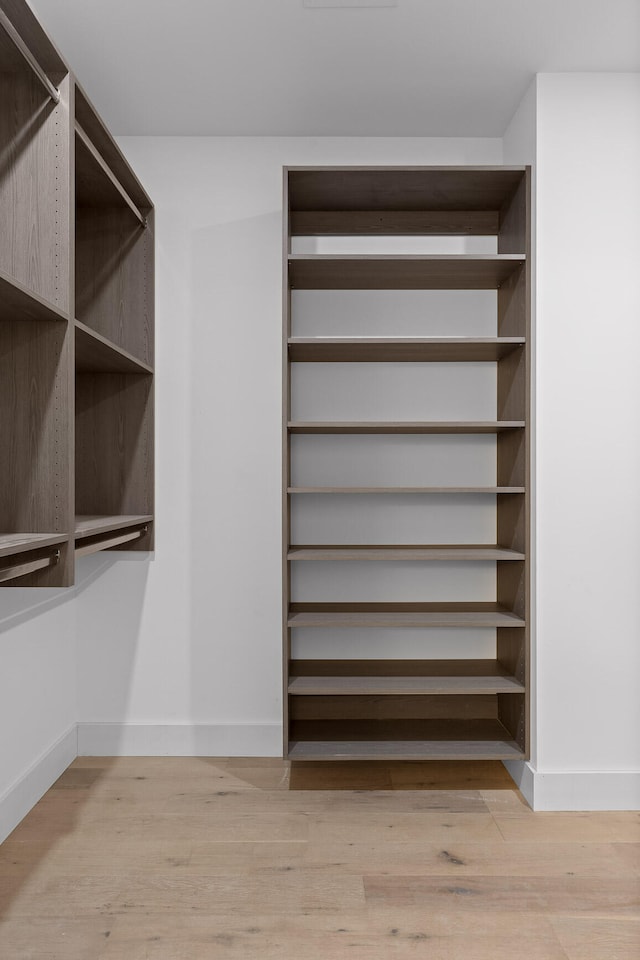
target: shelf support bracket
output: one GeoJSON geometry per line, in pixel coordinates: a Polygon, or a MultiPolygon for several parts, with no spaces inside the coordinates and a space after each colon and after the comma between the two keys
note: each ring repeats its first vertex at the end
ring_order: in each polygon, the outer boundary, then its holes
{"type": "Polygon", "coordinates": [[[56,88],[31,52],[28,47],[7,16],[1,9],[0,12],[0,25],[29,65],[51,99],[57,104],[60,102],[61,96],[60,91],[56,88]]]}

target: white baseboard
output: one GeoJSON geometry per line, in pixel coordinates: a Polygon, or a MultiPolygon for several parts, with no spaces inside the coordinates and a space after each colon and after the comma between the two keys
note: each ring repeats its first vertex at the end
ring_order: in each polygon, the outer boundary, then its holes
{"type": "Polygon", "coordinates": [[[536,770],[528,763],[521,761],[506,761],[505,765],[527,801],[534,811],[593,811],[640,810],[640,771],[597,771],[547,772],[536,770]]]}
{"type": "Polygon", "coordinates": [[[86,723],[80,722],[78,726],[78,756],[219,756],[276,757],[282,755],[282,729],[279,723],[202,724],[86,723]]]}
{"type": "Polygon", "coordinates": [[[0,843],[7,837],[77,756],[77,729],[75,723],[32,764],[24,774],[0,796],[0,843]]]}

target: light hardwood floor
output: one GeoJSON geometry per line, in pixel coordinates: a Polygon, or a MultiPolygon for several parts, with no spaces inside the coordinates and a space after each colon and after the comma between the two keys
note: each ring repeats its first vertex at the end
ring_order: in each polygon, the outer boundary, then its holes
{"type": "Polygon", "coordinates": [[[432,960],[637,960],[640,956],[640,813],[532,813],[499,763],[298,764],[293,770],[282,760],[180,758],[77,759],[0,848],[0,957],[4,960],[259,960],[394,960],[399,957],[432,960]]]}

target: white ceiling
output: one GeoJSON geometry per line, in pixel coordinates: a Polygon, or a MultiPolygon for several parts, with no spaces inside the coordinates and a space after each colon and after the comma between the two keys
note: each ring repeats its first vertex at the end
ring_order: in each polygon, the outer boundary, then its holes
{"type": "Polygon", "coordinates": [[[394,8],[308,9],[301,0],[30,0],[32,6],[115,134],[126,135],[500,136],[535,72],[566,71],[640,71],[640,0],[398,0],[394,8]]]}

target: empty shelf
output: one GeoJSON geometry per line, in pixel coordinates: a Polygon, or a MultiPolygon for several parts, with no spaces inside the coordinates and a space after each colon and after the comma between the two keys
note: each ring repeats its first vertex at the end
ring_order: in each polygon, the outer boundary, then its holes
{"type": "Polygon", "coordinates": [[[299,696],[384,696],[405,695],[414,696],[437,695],[482,695],[524,693],[524,686],[513,677],[503,676],[395,676],[391,677],[373,676],[298,676],[291,679],[288,688],[290,694],[299,696]]]}
{"type": "Polygon", "coordinates": [[[525,488],[520,486],[482,487],[358,487],[354,486],[340,487],[323,487],[287,487],[287,493],[292,494],[427,494],[521,494],[525,492],[525,488]]]}
{"type": "Polygon", "coordinates": [[[290,561],[414,561],[516,561],[525,559],[524,553],[506,548],[486,545],[318,545],[294,545],[289,548],[287,556],[290,561]]]}
{"type": "MultiPolygon", "coordinates": [[[[522,180],[525,168],[512,166],[448,167],[426,166],[384,167],[376,166],[354,167],[293,167],[288,168],[289,201],[292,213],[303,212],[311,216],[332,216],[337,212],[357,218],[366,215],[402,212],[427,217],[437,211],[445,216],[452,212],[497,214],[511,199],[522,180]]],[[[352,226],[347,232],[355,232],[352,226]]],[[[496,221],[495,232],[499,229],[496,221]]]]}
{"type": "Polygon", "coordinates": [[[291,603],[287,623],[290,628],[314,627],[378,627],[382,628],[393,627],[480,627],[484,628],[505,627],[525,627],[525,621],[519,616],[496,603],[291,603]]]}
{"type": "Polygon", "coordinates": [[[153,372],[152,368],[81,322],[75,320],[75,331],[76,371],[81,372],[128,373],[149,374],[153,372]]]}
{"type": "Polygon", "coordinates": [[[442,741],[434,740],[331,741],[309,741],[299,740],[291,742],[288,757],[292,761],[379,760],[385,761],[402,760],[491,760],[522,759],[526,754],[513,739],[505,732],[505,739],[460,741],[446,740],[442,741]]]}
{"type": "Polygon", "coordinates": [[[496,289],[526,262],[525,254],[449,255],[351,255],[333,256],[318,254],[291,254],[288,261],[289,281],[293,289],[496,289]]]}
{"type": "Polygon", "coordinates": [[[524,753],[505,726],[497,719],[471,719],[406,720],[293,720],[289,755],[291,759],[327,760],[336,759],[406,759],[509,759],[522,758],[524,753]]]}
{"type": "Polygon", "coordinates": [[[486,362],[497,361],[525,344],[525,338],[520,337],[498,338],[452,338],[328,337],[302,338],[294,337],[288,340],[289,359],[293,362],[486,362]]]}
{"type": "Polygon", "coordinates": [[[116,530],[142,525],[153,520],[153,515],[141,515],[103,516],[85,515],[76,517],[75,536],[76,540],[96,536],[116,530]]]}
{"type": "Polygon", "coordinates": [[[291,434],[494,434],[510,430],[519,429],[525,427],[525,421],[518,421],[464,422],[458,421],[435,421],[407,422],[378,421],[362,422],[310,422],[292,421],[287,424],[291,434]]]}
{"type": "Polygon", "coordinates": [[[2,271],[0,271],[0,321],[21,320],[55,321],[68,320],[68,315],[55,305],[50,303],[2,271]]]}
{"type": "Polygon", "coordinates": [[[68,536],[63,534],[48,533],[36,534],[10,533],[12,534],[0,534],[0,557],[11,556],[18,554],[37,550],[63,543],[68,542],[68,536]]]}

